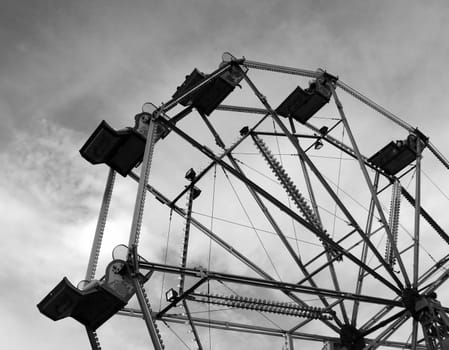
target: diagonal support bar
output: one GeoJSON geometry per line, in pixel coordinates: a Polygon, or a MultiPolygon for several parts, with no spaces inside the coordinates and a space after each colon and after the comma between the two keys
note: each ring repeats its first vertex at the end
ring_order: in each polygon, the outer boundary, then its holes
{"type": "Polygon", "coordinates": [[[316,288],[298,285],[294,283],[285,282],[231,274],[212,271],[204,271],[204,269],[192,268],[182,268],[177,266],[152,262],[144,261],[140,263],[140,269],[145,270],[151,270],[175,274],[179,274],[183,273],[187,276],[198,277],[202,274],[206,274],[208,279],[257,287],[293,292],[315,295],[321,295],[339,299],[350,300],[358,299],[364,302],[385,305],[389,305],[403,307],[402,302],[373,296],[361,295],[357,295],[353,293],[345,292],[339,292],[330,289],[316,288]]]}
{"type": "Polygon", "coordinates": [[[149,125],[147,134],[147,138],[145,148],[138,188],[136,197],[133,217],[128,246],[130,250],[131,248],[138,245],[143,215],[146,192],[145,188],[147,184],[151,166],[151,163],[156,135],[156,125],[152,116],[148,115],[148,121],[149,125]]]}
{"type": "Polygon", "coordinates": [[[146,296],[141,284],[137,278],[132,278],[133,282],[136,292],[136,294],[145,322],[151,339],[155,350],[163,350],[164,348],[160,338],[159,332],[155,325],[155,320],[153,319],[151,310],[146,299],[146,296]]]}
{"type": "MultiPolygon", "coordinates": [[[[332,84],[327,84],[330,88],[345,128],[355,153],[361,170],[369,190],[370,190],[372,200],[373,200],[381,221],[384,227],[390,242],[394,242],[395,240],[391,231],[374,187],[369,176],[357,144],[353,135],[341,103],[332,84]]],[[[410,281],[404,264],[397,248],[396,245],[392,244],[391,248],[397,260],[400,269],[404,278],[406,286],[410,286],[410,281]]],[[[385,262],[384,266],[388,271],[392,272],[392,267],[385,262]]],[[[402,282],[398,284],[402,289],[402,282]]]]}

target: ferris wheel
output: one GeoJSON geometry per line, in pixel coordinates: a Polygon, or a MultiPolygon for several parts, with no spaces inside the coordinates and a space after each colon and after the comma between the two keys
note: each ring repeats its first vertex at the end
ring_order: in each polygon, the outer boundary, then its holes
{"type": "Polygon", "coordinates": [[[112,318],[142,320],[154,349],[221,349],[228,348],[293,349],[359,350],[366,349],[449,349],[448,297],[443,285],[449,277],[448,220],[445,215],[448,199],[444,181],[449,163],[421,130],[410,125],[324,70],[312,71],[252,61],[225,53],[217,69],[208,75],[195,68],[175,90],[169,101],[158,106],[147,102],[135,117],[133,127],[117,130],[103,120],[79,151],[91,164],[107,164],[109,171],[85,279],[75,287],[65,277],[38,305],[39,310],[54,321],[71,316],[85,327],[92,349],[101,349],[97,329],[112,318]],[[107,219],[117,173],[128,181],[137,182],[129,240],[117,246],[103,276],[95,277],[102,241],[107,238],[107,219]]]}

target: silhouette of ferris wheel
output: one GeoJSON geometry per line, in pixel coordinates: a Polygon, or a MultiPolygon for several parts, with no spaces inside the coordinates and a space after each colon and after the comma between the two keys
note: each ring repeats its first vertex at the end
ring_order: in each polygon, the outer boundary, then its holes
{"type": "Polygon", "coordinates": [[[386,348],[410,349],[449,349],[449,319],[442,288],[449,276],[447,246],[449,240],[441,213],[449,198],[445,193],[441,169],[449,168],[449,163],[424,134],[324,70],[312,71],[252,61],[224,53],[219,68],[208,75],[194,69],[176,90],[169,101],[158,106],[147,102],[136,116],[134,127],[116,130],[103,120],[79,152],[92,164],[106,164],[110,167],[85,280],[75,288],[65,277],[38,305],[40,311],[55,321],[70,316],[85,326],[92,349],[101,349],[96,330],[112,317],[143,318],[153,348],[214,349],[227,338],[235,349],[259,344],[260,348],[350,350],[386,348]],[[116,173],[138,183],[129,239],[117,247],[103,277],[95,278],[116,173]],[[145,205],[146,197],[157,199],[145,205]],[[435,171],[440,178],[433,179],[431,172],[435,171]]]}

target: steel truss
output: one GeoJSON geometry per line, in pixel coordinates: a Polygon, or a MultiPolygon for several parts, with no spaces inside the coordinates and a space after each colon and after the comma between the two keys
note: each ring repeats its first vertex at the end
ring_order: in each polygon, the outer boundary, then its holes
{"type": "MultiPolygon", "coordinates": [[[[292,349],[305,340],[321,343],[325,348],[354,350],[384,348],[449,349],[449,321],[446,308],[442,307],[436,295],[449,276],[447,268],[449,256],[436,253],[433,264],[421,265],[421,236],[424,231],[441,245],[449,243],[449,237],[440,223],[422,205],[421,155],[428,149],[449,170],[449,162],[421,132],[333,76],[321,70],[311,71],[252,61],[226,55],[220,67],[202,80],[190,86],[166,103],[147,112],[147,139],[140,174],[133,172],[127,174],[138,183],[127,258],[140,308],[124,308],[119,315],[144,318],[154,349],[164,349],[164,344],[157,324],[182,324],[191,331],[195,348],[210,348],[204,336],[209,329],[257,334],[279,338],[279,348],[292,349]],[[196,198],[218,167],[229,184],[239,183],[238,193],[246,198],[237,200],[233,208],[242,206],[246,216],[265,223],[277,238],[277,254],[286,256],[276,260],[289,265],[290,277],[284,272],[281,277],[237,241],[228,241],[227,235],[219,229],[208,226],[195,210],[196,198]],[[415,140],[415,158],[409,167],[394,174],[362,154],[363,146],[350,122],[350,112],[343,109],[340,90],[364,104],[403,130],[415,140]],[[336,105],[334,125],[324,129],[316,125],[316,119],[301,121],[280,114],[249,75],[261,70],[276,74],[310,78],[329,90],[329,99],[336,105]],[[180,266],[143,259],[137,254],[147,192],[157,199],[152,205],[162,204],[184,221],[180,266]],[[206,144],[188,127],[189,114],[195,114],[194,104],[170,116],[173,110],[192,98],[228,73],[239,78],[244,89],[251,91],[260,103],[259,107],[220,104],[211,117],[199,110],[200,120],[210,134],[211,143],[206,144]],[[183,143],[183,150],[193,150],[204,168],[189,173],[188,183],[174,194],[166,195],[150,180],[150,168],[159,164],[152,161],[154,149],[169,143],[172,137],[183,143]],[[192,232],[202,234],[219,247],[226,259],[234,258],[247,270],[247,274],[230,273],[191,265],[189,258],[192,232]],[[350,171],[362,195],[352,202],[340,192],[340,185],[331,181],[329,174],[337,170],[313,158],[323,141],[328,149],[350,159],[357,166],[350,171]],[[155,275],[179,275],[179,285],[166,286],[162,293],[171,292],[157,313],[150,304],[158,302],[149,297],[136,276],[141,270],[155,275]],[[241,116],[242,122],[236,141],[229,142],[227,134],[214,124],[224,114],[241,116]],[[265,176],[255,175],[240,156],[249,150],[260,153],[258,161],[252,162],[265,176]],[[247,322],[237,322],[226,312],[227,321],[215,316],[214,308],[223,307],[240,316],[244,314],[247,322]],[[315,242],[310,253],[292,237],[294,228],[301,230],[301,238],[315,242]],[[260,324],[252,315],[257,313],[276,318],[277,327],[260,324]],[[334,226],[325,208],[334,208],[343,223],[334,226]],[[294,156],[295,166],[283,159],[280,145],[294,156]],[[401,220],[413,221],[411,238],[407,237],[401,220]],[[408,203],[400,203],[402,196],[410,203],[406,216],[413,212],[413,219],[400,217],[408,203]],[[197,317],[192,310],[204,310],[204,304],[208,307],[208,318],[197,317]],[[354,202],[363,200],[367,210],[363,213],[354,208],[354,202]],[[224,294],[222,286],[240,290],[224,294]],[[179,205],[179,200],[184,197],[188,200],[185,208],[179,205]],[[407,188],[406,181],[414,183],[414,192],[407,188]],[[421,217],[430,225],[423,229],[421,217]],[[391,205],[385,204],[385,198],[391,199],[391,205]],[[345,134],[345,141],[336,131],[345,134]],[[161,131],[167,138],[161,141],[161,131]]],[[[86,276],[87,281],[94,278],[114,180],[114,170],[109,175],[86,276]]],[[[93,350],[101,348],[96,333],[87,329],[93,350]]],[[[151,277],[145,288],[157,289],[156,279],[151,277]]],[[[257,242],[245,239],[245,243],[258,246],[257,242]]]]}

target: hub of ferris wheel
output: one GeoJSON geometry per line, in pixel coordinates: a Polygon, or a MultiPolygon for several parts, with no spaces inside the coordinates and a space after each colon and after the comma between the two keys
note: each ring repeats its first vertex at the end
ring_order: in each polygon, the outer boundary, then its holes
{"type": "MultiPolygon", "coordinates": [[[[448,309],[442,306],[436,297],[435,289],[447,279],[446,274],[425,289],[418,289],[417,263],[412,280],[408,278],[397,244],[401,197],[405,197],[415,210],[416,218],[423,217],[444,241],[449,244],[449,237],[435,219],[422,207],[418,196],[413,197],[400,183],[400,175],[413,163],[419,173],[421,154],[427,147],[448,170],[449,163],[424,134],[341,82],[337,77],[322,70],[310,71],[240,59],[226,53],[217,70],[208,75],[195,69],[176,90],[170,101],[158,107],[146,103],[142,112],[135,116],[134,126],[116,130],[103,120],[80,150],[81,156],[92,164],[105,164],[110,168],[85,280],[76,287],[65,277],[38,305],[39,311],[54,321],[71,317],[85,326],[92,349],[101,349],[96,330],[116,314],[137,314],[144,319],[154,348],[163,350],[165,346],[158,326],[159,322],[184,322],[193,334],[198,349],[204,349],[198,327],[205,327],[205,322],[192,316],[191,305],[207,304],[229,308],[304,319],[303,323],[318,320],[336,332],[332,339],[323,338],[326,350],[351,350],[374,349],[384,344],[391,347],[419,349],[449,349],[449,326],[448,309]],[[259,114],[271,117],[294,147],[303,167],[312,171],[339,206],[339,199],[308,157],[307,152],[299,144],[295,124],[306,127],[313,132],[305,137],[314,141],[309,148],[320,149],[325,141],[358,161],[371,191],[372,205],[382,212],[366,169],[370,169],[389,180],[392,191],[389,217],[378,214],[387,234],[385,256],[381,256],[368,238],[363,237],[364,249],[372,249],[391,278],[387,278],[366,264],[366,258],[357,258],[332,237],[326,230],[311,188],[306,194],[300,191],[284,166],[261,136],[256,126],[243,126],[236,142],[227,146],[208,118],[215,110],[259,114]],[[311,285],[288,283],[273,278],[193,218],[194,201],[202,194],[198,182],[215,163],[242,182],[311,285]],[[185,220],[180,264],[176,266],[150,262],[137,253],[145,199],[147,191],[185,220]],[[211,166],[198,173],[192,168],[184,175],[188,183],[175,199],[170,200],[147,183],[154,146],[171,133],[175,133],[184,139],[211,161],[211,166]],[[94,279],[115,178],[115,173],[134,179],[139,183],[128,245],[120,246],[124,253],[114,257],[102,278],[94,279]],[[362,155],[348,125],[342,105],[336,93],[339,87],[409,132],[404,140],[392,141],[369,158],[362,155]],[[270,202],[313,233],[321,244],[336,290],[320,288],[299,256],[295,252],[263,201],[270,202]],[[191,226],[202,231],[259,274],[259,278],[235,275],[188,266],[187,260],[191,226]],[[245,138],[252,141],[295,209],[288,207],[262,187],[244,175],[232,152],[245,138]],[[313,78],[307,88],[296,87],[277,108],[273,108],[247,75],[250,68],[313,78]],[[357,264],[360,268],[396,292],[397,298],[392,300],[361,294],[362,286],[360,275],[356,293],[340,290],[334,264],[348,261],[357,264]],[[221,294],[201,291],[201,287],[211,281],[227,282],[278,290],[289,298],[289,302],[267,299],[254,295],[221,294]],[[179,275],[179,286],[166,290],[166,306],[158,312],[153,311],[144,286],[155,271],[179,275]],[[330,127],[314,127],[308,121],[333,98],[351,141],[350,147],[332,136],[330,127]],[[222,153],[217,154],[179,128],[177,124],[194,110],[198,112],[222,153]],[[384,304],[386,308],[363,327],[356,327],[355,316],[350,322],[341,300],[384,304]],[[222,105],[223,100],[244,83],[248,85],[262,104],[263,108],[222,105]],[[409,318],[414,322],[412,342],[393,342],[386,339],[409,318]],[[298,297],[298,293],[317,295],[324,307],[310,306],[298,297]],[[135,295],[141,309],[131,311],[126,306],[135,295]],[[169,312],[176,307],[183,307],[185,317],[177,318],[169,312]],[[184,195],[187,199],[186,208],[179,208],[175,202],[184,195]],[[172,117],[167,114],[179,104],[185,108],[172,117]],[[329,304],[326,297],[341,299],[334,305],[329,304]],[[417,324],[421,325],[423,339],[418,339],[417,324]],[[384,316],[393,308],[400,311],[389,317],[384,316]],[[341,306],[342,321],[333,308],[341,306]],[[396,275],[396,267],[406,280],[402,282],[396,275]],[[139,166],[141,170],[140,178],[132,171],[139,166]],[[186,280],[194,278],[195,283],[187,285],[186,280]],[[382,331],[375,339],[370,336],[382,331]],[[287,128],[283,121],[291,124],[287,128]]],[[[285,338],[284,349],[294,350],[294,339],[317,339],[317,335],[297,333],[296,329],[275,331],[256,326],[245,326],[232,323],[231,329],[273,335],[285,338]]],[[[353,230],[366,235],[350,214],[346,213],[353,230]]],[[[230,328],[230,324],[208,321],[219,329],[230,328]]],[[[446,261],[441,260],[428,275],[434,274],[446,261]]],[[[309,174],[304,170],[306,181],[309,174]]]]}

